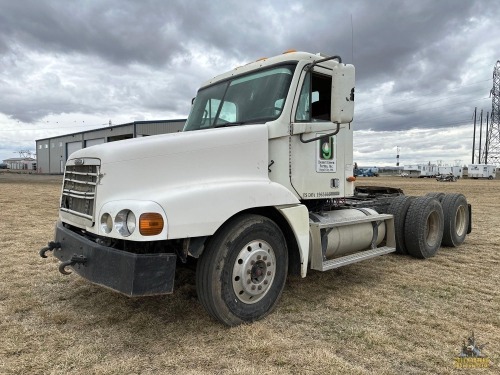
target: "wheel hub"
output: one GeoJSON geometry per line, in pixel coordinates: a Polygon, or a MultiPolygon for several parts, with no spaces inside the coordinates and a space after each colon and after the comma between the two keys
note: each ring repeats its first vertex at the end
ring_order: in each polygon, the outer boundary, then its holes
{"type": "Polygon", "coordinates": [[[456,233],[458,236],[462,236],[466,230],[466,220],[467,220],[465,207],[462,205],[460,205],[456,213],[455,221],[456,227],[455,225],[456,233]]]}
{"type": "Polygon", "coordinates": [[[238,299],[243,302],[249,304],[257,302],[266,295],[274,279],[276,268],[276,263],[274,251],[267,242],[257,240],[249,243],[241,249],[236,259],[233,269],[232,277],[233,283],[233,289],[238,299]]]}

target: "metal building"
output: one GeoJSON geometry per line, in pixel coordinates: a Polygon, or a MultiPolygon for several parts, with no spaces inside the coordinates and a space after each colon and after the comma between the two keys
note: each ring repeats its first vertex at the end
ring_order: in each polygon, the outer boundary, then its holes
{"type": "Polygon", "coordinates": [[[49,174],[63,174],[66,161],[72,153],[80,149],[99,144],[133,138],[163,134],[181,131],[185,123],[186,119],[177,119],[175,120],[139,121],[118,125],[75,133],[54,137],[36,140],[36,155],[37,161],[36,165],[38,173],[49,174]]]}
{"type": "Polygon", "coordinates": [[[21,170],[28,171],[32,171],[36,170],[36,161],[34,158],[28,157],[21,157],[17,158],[11,158],[3,160],[3,168],[1,169],[21,170]]]}

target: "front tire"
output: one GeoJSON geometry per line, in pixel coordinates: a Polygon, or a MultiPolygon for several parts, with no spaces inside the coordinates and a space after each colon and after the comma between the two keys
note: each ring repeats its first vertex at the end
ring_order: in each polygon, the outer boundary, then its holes
{"type": "Polygon", "coordinates": [[[286,279],[288,263],[288,253],[284,237],[279,227],[271,220],[263,216],[246,214],[237,217],[224,225],[210,240],[198,262],[196,277],[196,284],[199,301],[211,316],[227,326],[235,326],[245,322],[250,322],[258,320],[269,314],[275,307],[281,296],[286,279]]]}

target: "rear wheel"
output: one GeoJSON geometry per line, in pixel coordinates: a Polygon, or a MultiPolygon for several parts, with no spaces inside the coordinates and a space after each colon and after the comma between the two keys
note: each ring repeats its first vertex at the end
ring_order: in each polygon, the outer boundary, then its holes
{"type": "Polygon", "coordinates": [[[442,192],[430,192],[425,195],[427,196],[436,198],[440,203],[446,194],[442,192]]]}
{"type": "Polygon", "coordinates": [[[406,196],[402,195],[394,198],[389,206],[387,213],[394,215],[394,226],[396,245],[396,253],[403,254],[408,254],[405,243],[405,221],[408,209],[414,197],[406,196]]]}
{"type": "Polygon", "coordinates": [[[246,322],[251,322],[262,318],[273,310],[281,296],[286,279],[288,263],[288,254],[285,239],[279,227],[272,221],[266,217],[255,215],[241,215],[225,225],[214,235],[198,261],[196,280],[197,291],[200,302],[211,316],[228,326],[233,326],[246,322]]]}
{"type": "Polygon", "coordinates": [[[465,239],[469,225],[469,210],[466,198],[461,194],[446,194],[442,201],[442,204],[444,216],[444,229],[442,242],[444,246],[456,247],[463,243],[465,239]]]}
{"type": "Polygon", "coordinates": [[[405,243],[409,254],[418,258],[428,258],[434,256],[441,244],[444,223],[443,210],[440,203],[436,198],[428,196],[416,198],[411,204],[408,210],[405,222],[405,243]]]}

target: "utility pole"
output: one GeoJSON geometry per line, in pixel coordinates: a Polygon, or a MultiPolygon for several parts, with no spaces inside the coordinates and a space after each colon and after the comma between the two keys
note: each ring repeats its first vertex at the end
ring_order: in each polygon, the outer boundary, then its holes
{"type": "Polygon", "coordinates": [[[489,140],[488,126],[489,124],[489,112],[487,112],[486,119],[486,137],[485,144],[484,155],[483,160],[484,158],[484,164],[488,164],[488,158],[489,140]]]}
{"type": "Polygon", "coordinates": [[[478,164],[481,164],[481,155],[482,137],[482,129],[483,113],[483,109],[481,109],[480,118],[480,126],[479,143],[478,161],[478,164]]]}
{"type": "Polygon", "coordinates": [[[474,128],[473,137],[472,154],[472,162],[470,163],[474,164],[475,160],[475,145],[476,127],[476,121],[477,107],[475,107],[473,118],[474,120],[474,128]]]}

